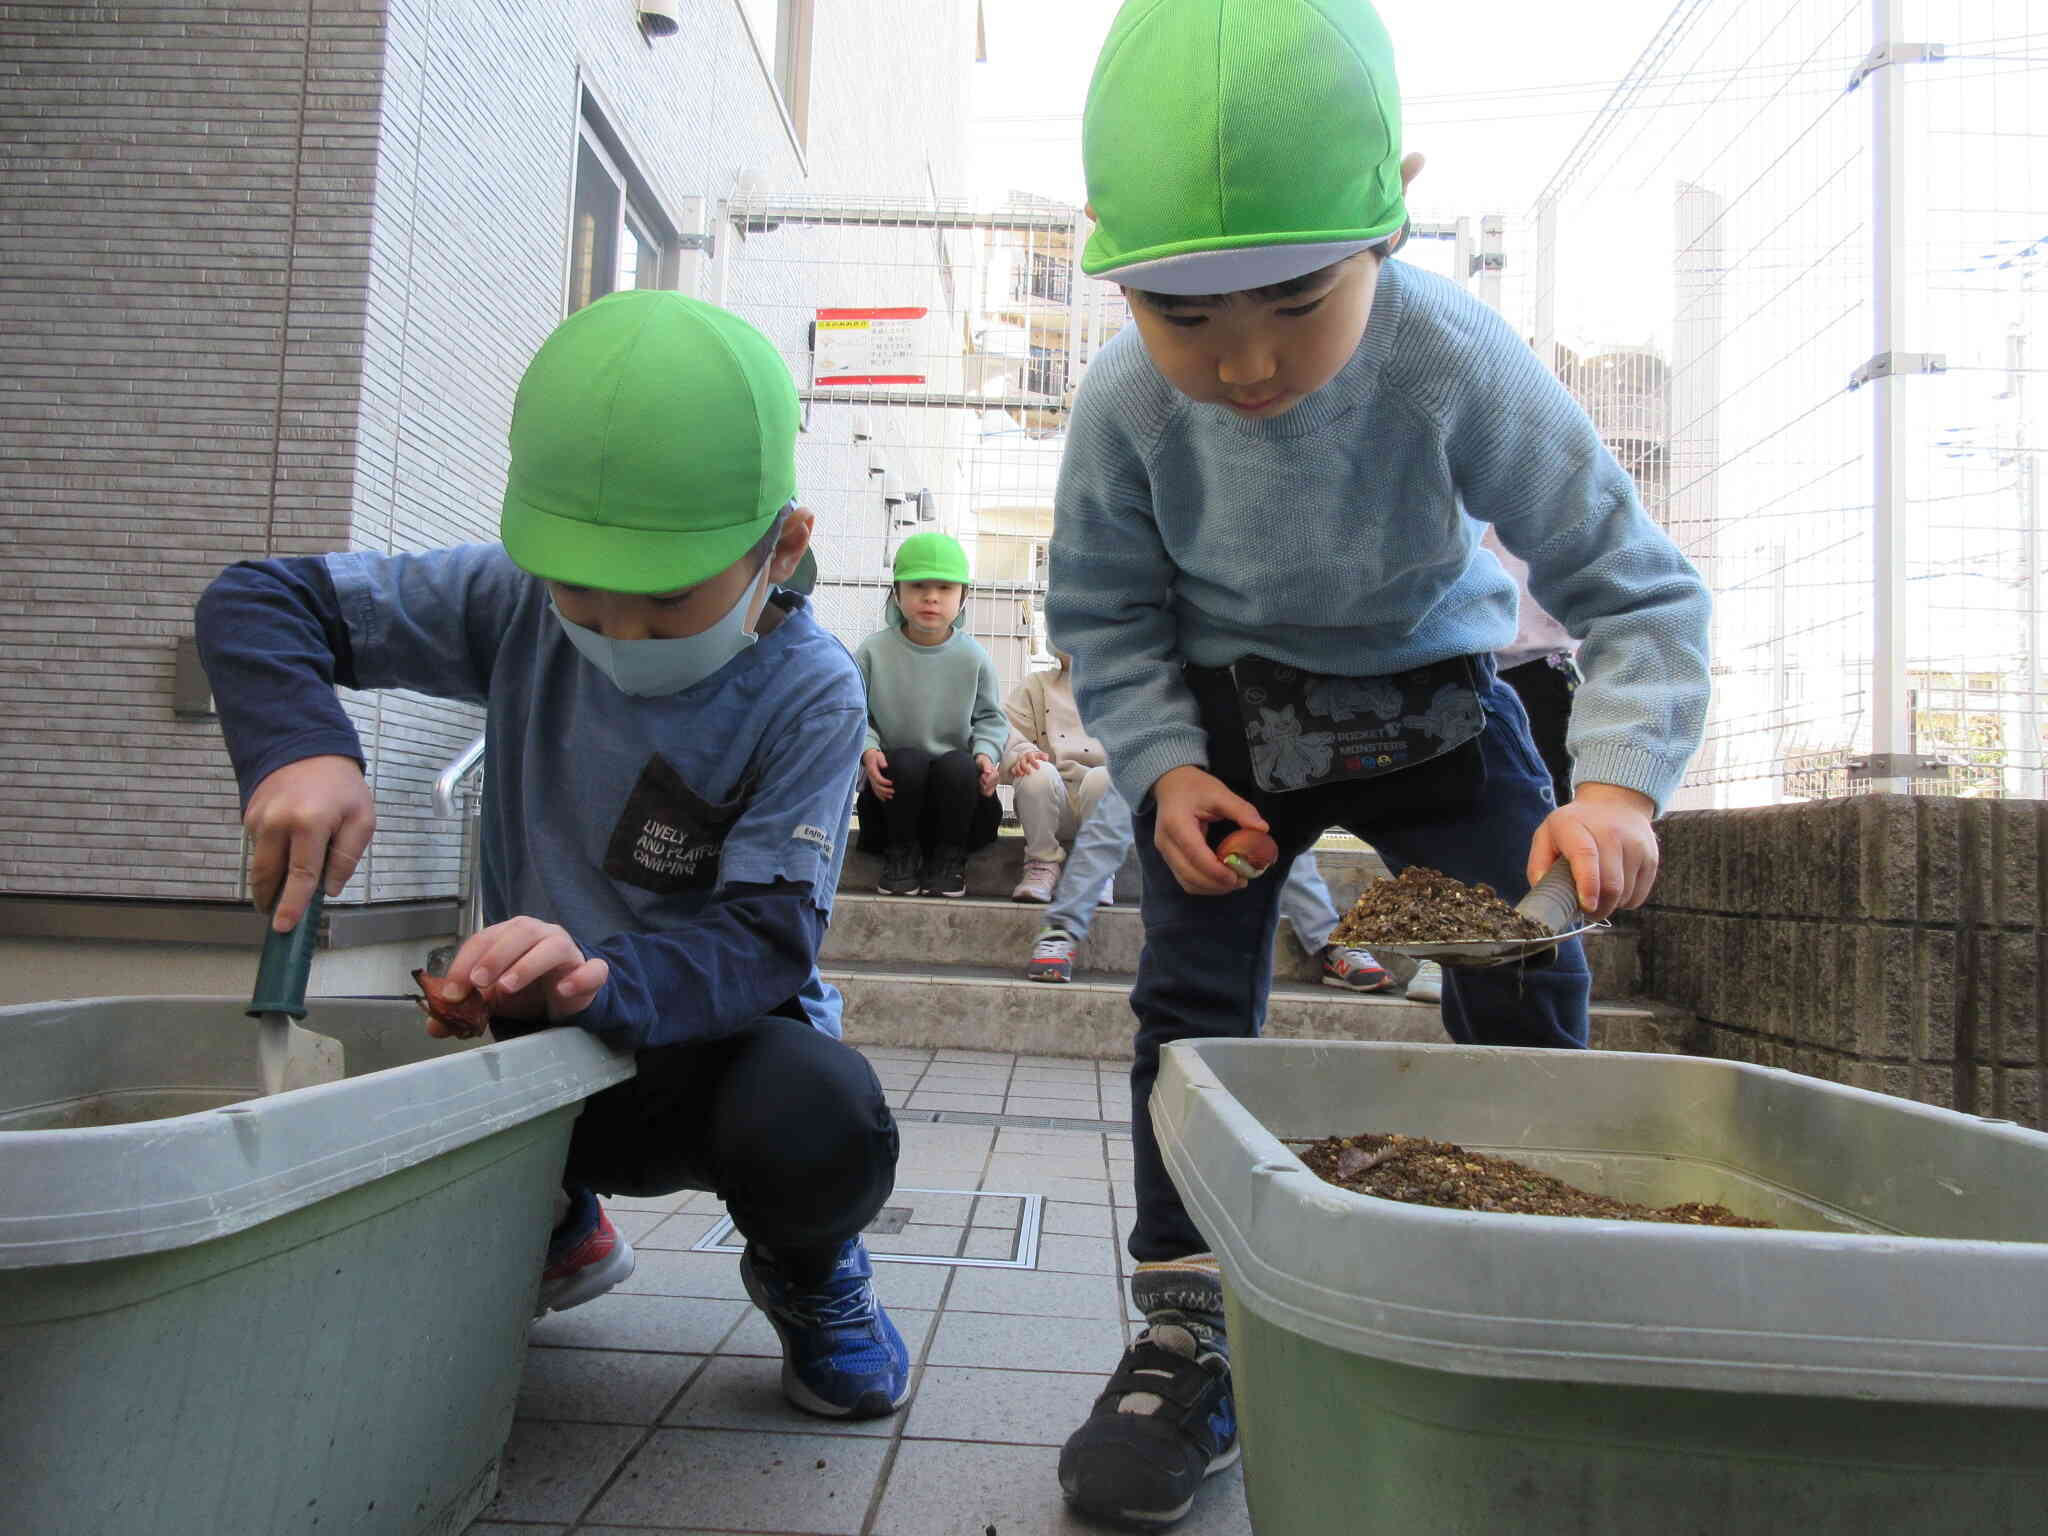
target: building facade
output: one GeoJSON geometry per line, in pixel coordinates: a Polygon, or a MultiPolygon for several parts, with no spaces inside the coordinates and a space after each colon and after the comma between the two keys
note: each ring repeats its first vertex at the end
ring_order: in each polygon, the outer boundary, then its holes
{"type": "MultiPolygon", "coordinates": [[[[29,907],[110,900],[230,912],[241,900],[242,848],[234,781],[200,682],[179,669],[196,598],[219,568],[238,559],[352,549],[396,551],[495,537],[512,394],[528,356],[568,309],[619,286],[656,285],[723,297],[721,270],[742,238],[720,214],[744,190],[953,193],[965,184],[965,118],[977,32],[974,0],[694,0],[641,15],[631,0],[353,0],[84,4],[9,6],[6,197],[6,388],[0,388],[0,714],[0,937],[37,932],[29,907]]],[[[432,778],[478,729],[477,712],[399,693],[345,699],[362,733],[381,827],[342,905],[443,904],[455,887],[461,841],[430,809],[432,778]]]]}

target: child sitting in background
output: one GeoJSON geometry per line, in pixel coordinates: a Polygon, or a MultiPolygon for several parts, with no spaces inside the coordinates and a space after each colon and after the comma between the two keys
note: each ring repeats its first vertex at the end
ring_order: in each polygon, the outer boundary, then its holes
{"type": "Polygon", "coordinates": [[[996,668],[985,650],[963,630],[969,570],[965,550],[949,535],[929,531],[904,540],[893,562],[894,587],[884,609],[889,626],[863,639],[853,654],[867,688],[869,719],[857,806],[862,850],[884,852],[884,869],[877,888],[884,895],[965,896],[967,855],[994,839],[1001,814],[996,796],[997,764],[1009,731],[998,701],[996,668]]]}
{"type": "Polygon", "coordinates": [[[1083,726],[1073,697],[1069,656],[1057,651],[1059,668],[1029,674],[1006,698],[1003,706],[1013,731],[1000,766],[1001,780],[1014,786],[1016,813],[1025,838],[1025,864],[1012,901],[1052,902],[1069,846],[1110,785],[1104,752],[1083,726]]]}

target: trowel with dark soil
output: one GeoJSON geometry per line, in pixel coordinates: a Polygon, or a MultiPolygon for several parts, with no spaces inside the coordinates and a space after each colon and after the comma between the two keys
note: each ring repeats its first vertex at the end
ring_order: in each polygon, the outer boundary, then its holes
{"type": "MultiPolygon", "coordinates": [[[[1564,940],[1609,926],[1587,918],[1578,905],[1574,875],[1567,860],[1559,857],[1536,885],[1506,916],[1520,919],[1518,936],[1465,937],[1446,934],[1423,939],[1369,929],[1358,922],[1368,891],[1332,934],[1331,941],[1360,945],[1376,952],[1449,966],[1482,968],[1535,959],[1553,950],[1564,940]]],[[[1488,891],[1486,901],[1497,902],[1488,891]]]]}
{"type": "Polygon", "coordinates": [[[303,916],[289,933],[267,929],[248,1015],[259,1020],[258,1055],[265,1095],[341,1080],[345,1074],[340,1041],[305,1029],[295,1022],[306,1015],[305,991],[317,942],[323,900],[321,888],[316,883],[303,916]]]}

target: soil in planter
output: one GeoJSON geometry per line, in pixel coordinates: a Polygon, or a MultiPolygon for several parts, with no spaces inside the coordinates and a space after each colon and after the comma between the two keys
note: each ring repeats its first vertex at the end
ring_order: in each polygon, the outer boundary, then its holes
{"type": "Polygon", "coordinates": [[[1740,1217],[1723,1205],[1691,1202],[1665,1207],[1646,1206],[1595,1195],[1503,1157],[1471,1152],[1459,1146],[1409,1135],[1369,1133],[1290,1144],[1308,1167],[1325,1181],[1354,1191],[1406,1203],[1498,1213],[1531,1214],[1749,1228],[1775,1227],[1777,1223],[1740,1217]]]}
{"type": "Polygon", "coordinates": [[[1331,944],[1364,947],[1447,942],[1539,939],[1549,936],[1540,923],[1518,912],[1488,885],[1469,886],[1436,870],[1412,865],[1393,878],[1380,878],[1364,891],[1328,938],[1331,944]]]}

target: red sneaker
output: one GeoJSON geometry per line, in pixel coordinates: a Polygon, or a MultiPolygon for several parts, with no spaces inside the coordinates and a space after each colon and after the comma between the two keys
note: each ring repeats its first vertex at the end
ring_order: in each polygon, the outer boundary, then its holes
{"type": "Polygon", "coordinates": [[[620,1235],[594,1197],[583,1191],[563,1229],[551,1240],[534,1316],[579,1306],[616,1287],[633,1273],[637,1259],[629,1243],[620,1235]]]}

